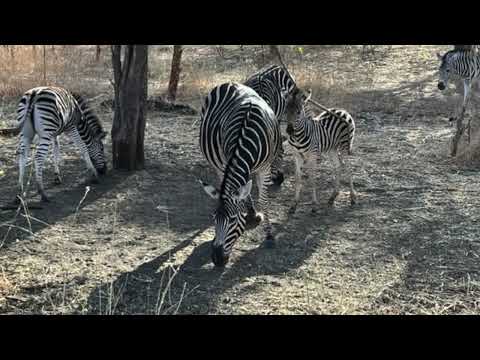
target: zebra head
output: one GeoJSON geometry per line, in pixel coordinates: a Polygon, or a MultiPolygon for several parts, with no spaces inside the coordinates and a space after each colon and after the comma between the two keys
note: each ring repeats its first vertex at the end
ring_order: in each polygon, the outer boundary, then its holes
{"type": "Polygon", "coordinates": [[[88,147],[89,156],[95,168],[100,175],[105,175],[107,171],[107,166],[103,142],[107,134],[106,132],[102,130],[98,134],[94,135],[88,147]]]}
{"type": "Polygon", "coordinates": [[[227,264],[234,244],[245,230],[246,218],[246,212],[245,201],[250,195],[252,187],[252,179],[246,185],[242,186],[238,189],[233,191],[225,190],[222,192],[212,186],[200,181],[205,191],[209,196],[218,201],[218,204],[213,216],[215,224],[215,237],[212,243],[212,260],[216,267],[223,267],[227,264]]]}
{"type": "Polygon", "coordinates": [[[295,130],[295,124],[298,119],[306,115],[307,111],[306,109],[308,101],[310,100],[312,95],[312,91],[310,90],[305,94],[301,89],[296,88],[292,94],[288,97],[286,113],[287,127],[286,131],[288,135],[293,135],[295,130]]]}
{"type": "Polygon", "coordinates": [[[453,52],[448,52],[443,56],[438,53],[437,52],[437,56],[440,62],[439,73],[439,77],[438,88],[441,92],[442,91],[446,89],[448,85],[448,83],[452,74],[452,58],[453,52]]]}

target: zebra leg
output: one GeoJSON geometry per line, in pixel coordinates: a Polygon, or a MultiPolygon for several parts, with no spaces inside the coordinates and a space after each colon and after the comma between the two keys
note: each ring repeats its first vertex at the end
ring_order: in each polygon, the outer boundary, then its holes
{"type": "Polygon", "coordinates": [[[296,211],[299,203],[302,185],[302,167],[304,163],[304,160],[302,156],[299,152],[295,152],[295,199],[294,204],[290,207],[289,212],[290,214],[294,214],[296,211]]]}
{"type": "Polygon", "coordinates": [[[42,202],[51,202],[46,194],[43,183],[43,170],[45,161],[47,157],[50,144],[53,138],[47,135],[40,138],[35,155],[34,161],[35,169],[35,173],[38,190],[39,195],[40,194],[42,202]]]}
{"type": "Polygon", "coordinates": [[[24,186],[24,180],[25,168],[27,164],[29,157],[33,135],[26,134],[24,129],[21,136],[19,146],[17,150],[18,157],[19,177],[18,184],[19,188],[18,190],[19,192],[15,200],[16,203],[20,203],[20,198],[25,198],[26,196],[24,186]]]}
{"type": "Polygon", "coordinates": [[[90,181],[95,184],[99,182],[99,179],[97,171],[94,166],[91,160],[88,152],[88,148],[81,138],[81,137],[76,128],[71,129],[67,132],[74,142],[86,164],[87,168],[91,173],[92,177],[91,177],[90,181]]]}
{"type": "Polygon", "coordinates": [[[284,155],[284,150],[283,143],[281,143],[280,146],[280,150],[276,158],[273,162],[271,168],[271,178],[273,185],[280,187],[284,181],[285,177],[283,171],[282,172],[282,167],[284,155]]]}
{"type": "MultiPolygon", "coordinates": [[[[464,98],[462,110],[462,114],[461,116],[463,120],[464,116],[467,106],[469,104],[471,91],[471,81],[469,80],[465,80],[464,83],[464,98]]],[[[471,121],[470,116],[468,122],[467,127],[468,131],[467,134],[467,138],[468,144],[470,144],[471,134],[470,123],[471,121]]]]}
{"type": "Polygon", "coordinates": [[[354,189],[352,173],[350,166],[346,163],[342,156],[339,156],[339,160],[343,171],[346,175],[348,177],[350,190],[350,198],[351,204],[352,206],[356,204],[357,202],[357,195],[354,189]]]}
{"type": "Polygon", "coordinates": [[[275,248],[275,239],[272,233],[272,227],[270,222],[269,211],[269,204],[268,200],[270,179],[269,180],[270,173],[270,169],[269,172],[265,174],[259,173],[257,176],[257,181],[259,192],[258,203],[261,211],[259,214],[262,218],[263,225],[265,236],[265,247],[270,248],[275,248]]]}
{"type": "Polygon", "coordinates": [[[334,185],[335,187],[333,192],[330,198],[329,197],[328,205],[333,206],[337,197],[338,197],[340,188],[340,178],[339,174],[340,166],[340,161],[339,156],[337,151],[333,151],[332,154],[332,160],[333,158],[335,168],[334,173],[334,185]]]}
{"type": "Polygon", "coordinates": [[[319,206],[316,189],[316,174],[318,173],[317,169],[319,169],[322,160],[321,155],[317,154],[314,158],[310,167],[309,168],[310,174],[309,179],[310,177],[310,184],[312,191],[312,213],[317,213],[318,211],[319,206]]]}
{"type": "Polygon", "coordinates": [[[55,185],[59,185],[63,182],[62,181],[60,174],[59,166],[60,160],[60,152],[59,141],[58,137],[55,137],[53,141],[53,154],[54,170],[55,176],[54,183],[55,185]]]}

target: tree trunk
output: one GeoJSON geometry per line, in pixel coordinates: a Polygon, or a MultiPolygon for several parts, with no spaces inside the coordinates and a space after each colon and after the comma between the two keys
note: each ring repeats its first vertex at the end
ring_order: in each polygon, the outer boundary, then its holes
{"type": "Polygon", "coordinates": [[[98,63],[100,60],[101,51],[101,47],[100,45],[96,45],[95,61],[98,63]]]}
{"type": "Polygon", "coordinates": [[[280,65],[286,68],[286,67],[283,61],[278,45],[269,45],[270,59],[270,60],[275,62],[280,65]]]}
{"type": "Polygon", "coordinates": [[[170,102],[175,102],[177,93],[178,85],[180,77],[181,69],[181,61],[183,50],[183,45],[174,45],[172,61],[170,79],[168,88],[167,99],[170,102]]]}
{"type": "Polygon", "coordinates": [[[114,75],[115,107],[112,134],[113,169],[130,171],[143,169],[145,161],[144,154],[145,109],[147,97],[147,91],[148,79],[147,75],[148,69],[148,45],[112,45],[112,58],[114,75]]]}

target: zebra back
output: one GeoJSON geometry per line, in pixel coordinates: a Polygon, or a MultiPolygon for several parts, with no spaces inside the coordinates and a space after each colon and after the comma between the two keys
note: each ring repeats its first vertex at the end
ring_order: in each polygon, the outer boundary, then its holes
{"type": "Polygon", "coordinates": [[[283,67],[276,65],[271,65],[260,70],[249,78],[244,84],[250,87],[257,92],[260,97],[265,100],[267,104],[271,107],[279,121],[283,117],[286,107],[286,97],[292,93],[297,86],[295,80],[289,72],[283,67]]]}

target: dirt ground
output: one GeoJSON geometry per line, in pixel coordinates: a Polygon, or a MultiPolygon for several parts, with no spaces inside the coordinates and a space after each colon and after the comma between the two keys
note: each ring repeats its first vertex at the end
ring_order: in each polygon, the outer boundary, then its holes
{"type": "MultiPolygon", "coordinates": [[[[318,187],[322,210],[314,215],[310,211],[310,192],[303,191],[303,203],[294,216],[287,215],[294,193],[292,156],[287,149],[287,178],[282,189],[273,193],[271,203],[277,248],[262,248],[262,232],[259,228],[244,234],[236,245],[229,265],[223,270],[215,269],[210,260],[209,243],[214,233],[211,215],[214,204],[201,189],[196,179],[216,181],[201,154],[197,141],[199,128],[198,117],[155,111],[149,112],[146,139],[147,170],[131,174],[112,171],[100,185],[92,185],[87,192],[85,167],[69,140],[64,138],[62,146],[64,184],[54,187],[52,164],[47,165],[44,179],[54,203],[39,209],[30,209],[27,217],[12,210],[0,211],[0,314],[393,314],[480,314],[480,214],[479,169],[459,165],[449,157],[449,142],[454,130],[447,121],[458,98],[453,93],[440,94],[436,88],[437,52],[448,48],[440,46],[395,46],[359,66],[335,47],[322,53],[321,61],[313,59],[297,77],[301,85],[312,86],[318,99],[330,106],[344,107],[352,113],[358,126],[354,156],[349,159],[353,169],[355,186],[359,196],[357,206],[350,206],[346,185],[334,208],[328,208],[326,202],[332,189],[332,164],[326,161],[318,173],[318,187]]],[[[0,139],[0,206],[14,199],[17,176],[14,154],[17,139],[0,139]]],[[[111,125],[111,113],[104,109],[100,114],[108,129],[111,125]]],[[[38,198],[32,193],[31,205],[38,205],[38,198]]],[[[198,110],[199,102],[191,102],[198,110]]]]}

